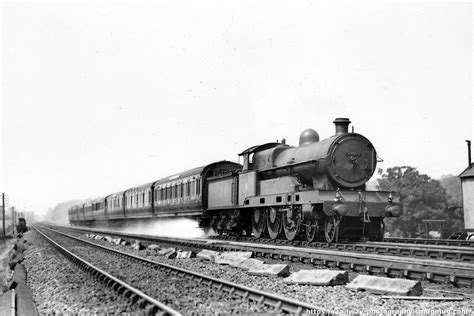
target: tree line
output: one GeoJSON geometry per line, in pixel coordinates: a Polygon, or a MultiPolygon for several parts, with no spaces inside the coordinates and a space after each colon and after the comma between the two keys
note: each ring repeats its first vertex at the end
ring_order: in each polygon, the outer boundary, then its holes
{"type": "MultiPolygon", "coordinates": [[[[404,212],[399,218],[389,218],[385,219],[385,232],[392,237],[407,237],[414,238],[426,236],[426,228],[422,220],[446,220],[441,233],[441,238],[448,238],[452,233],[464,230],[464,222],[462,206],[462,202],[461,183],[459,178],[452,175],[444,176],[439,180],[432,179],[427,174],[421,174],[416,168],[408,166],[396,166],[388,169],[382,173],[381,178],[377,180],[377,189],[396,192],[404,206],[404,212]]],[[[438,230],[437,225],[431,225],[429,230],[438,230]]]]}

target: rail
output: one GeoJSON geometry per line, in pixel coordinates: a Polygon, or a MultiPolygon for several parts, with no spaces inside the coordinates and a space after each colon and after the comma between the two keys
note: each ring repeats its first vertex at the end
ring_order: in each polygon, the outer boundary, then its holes
{"type": "Polygon", "coordinates": [[[470,247],[474,247],[474,241],[461,240],[451,239],[429,239],[407,238],[401,238],[392,237],[388,238],[384,238],[384,242],[404,243],[409,244],[419,244],[442,245],[449,246],[470,247]]]}

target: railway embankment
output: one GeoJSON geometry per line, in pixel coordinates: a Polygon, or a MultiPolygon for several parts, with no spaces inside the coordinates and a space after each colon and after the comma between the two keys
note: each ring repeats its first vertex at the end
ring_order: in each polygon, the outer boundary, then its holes
{"type": "Polygon", "coordinates": [[[0,248],[0,278],[1,282],[0,305],[0,314],[25,315],[38,315],[37,310],[33,300],[32,292],[27,282],[27,270],[23,264],[25,257],[25,251],[28,246],[28,239],[22,235],[18,238],[6,239],[0,248]]]}

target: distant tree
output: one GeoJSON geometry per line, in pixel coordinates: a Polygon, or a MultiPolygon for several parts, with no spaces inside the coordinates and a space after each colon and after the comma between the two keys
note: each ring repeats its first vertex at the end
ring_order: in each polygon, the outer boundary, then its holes
{"type": "Polygon", "coordinates": [[[407,166],[401,166],[387,169],[378,180],[378,190],[394,191],[400,197],[400,201],[404,204],[404,213],[398,218],[385,220],[386,224],[386,231],[391,233],[392,236],[409,237],[419,237],[425,233],[425,229],[422,220],[425,219],[445,219],[444,211],[447,207],[448,196],[445,189],[441,185],[439,181],[435,180],[424,174],[420,174],[416,168],[407,166]]]}

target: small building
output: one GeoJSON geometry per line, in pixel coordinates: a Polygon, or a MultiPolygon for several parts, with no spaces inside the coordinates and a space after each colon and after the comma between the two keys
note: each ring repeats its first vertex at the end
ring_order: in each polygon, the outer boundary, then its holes
{"type": "Polygon", "coordinates": [[[471,236],[471,241],[474,237],[474,165],[471,161],[470,141],[467,141],[468,145],[468,166],[459,176],[461,180],[463,201],[464,218],[465,228],[469,236],[471,236]]]}

